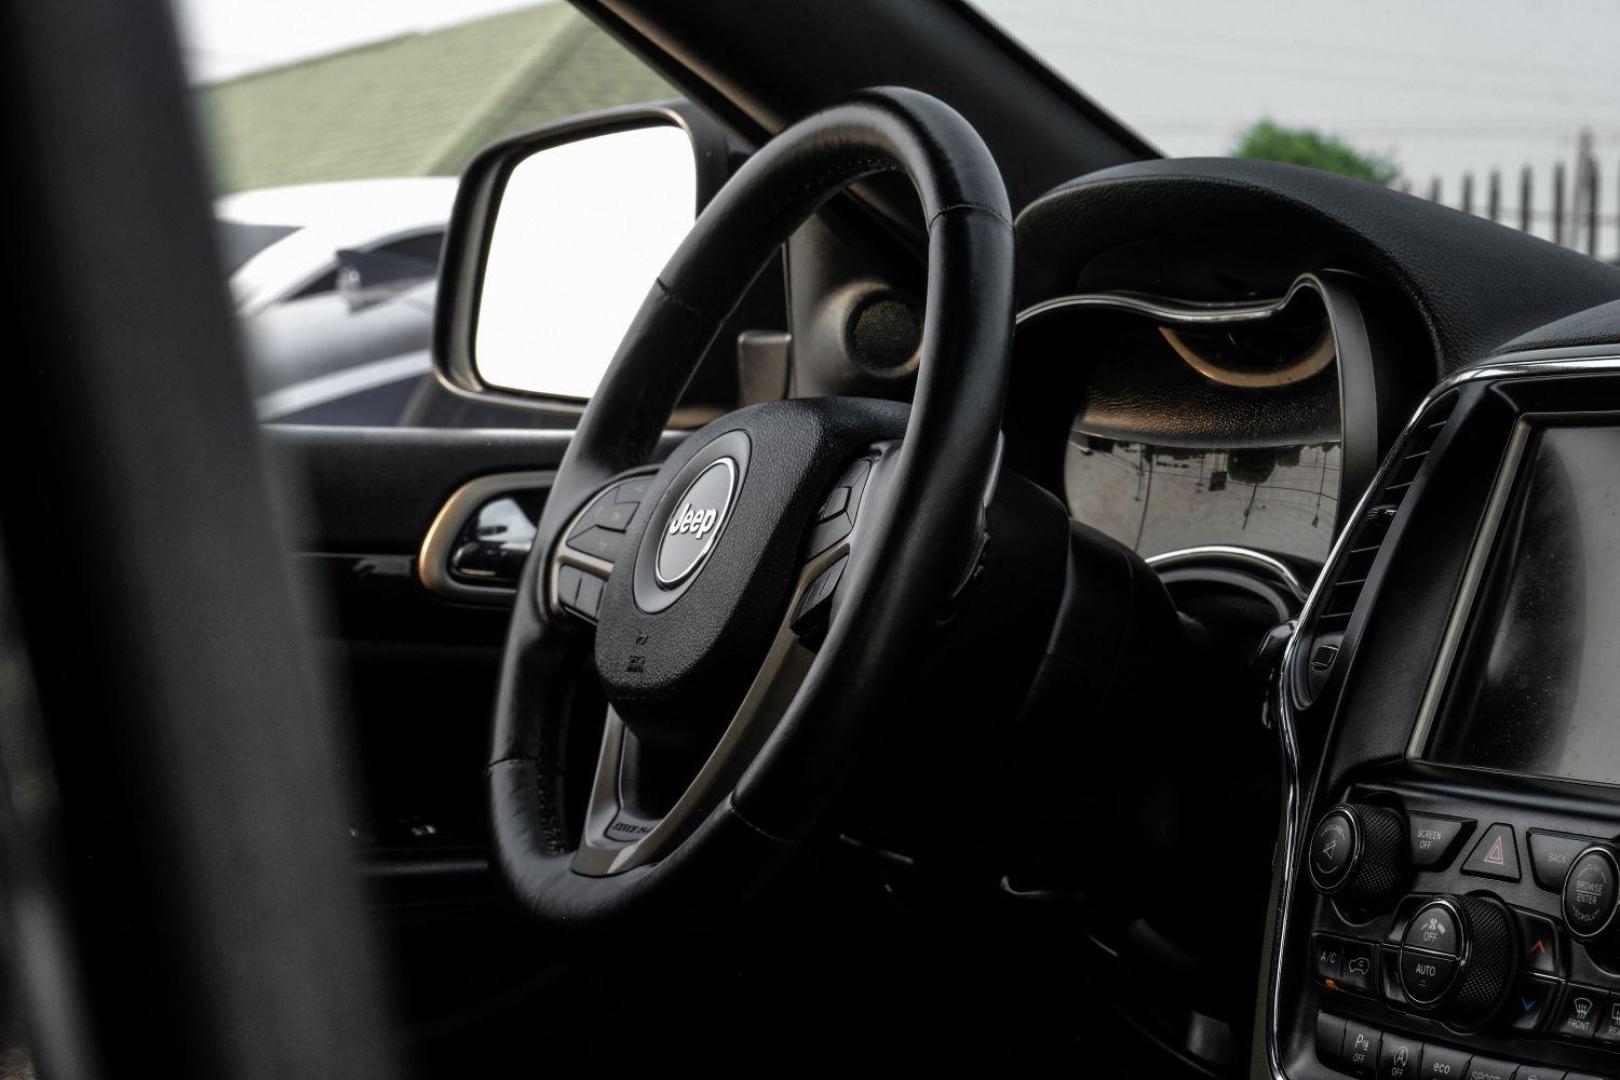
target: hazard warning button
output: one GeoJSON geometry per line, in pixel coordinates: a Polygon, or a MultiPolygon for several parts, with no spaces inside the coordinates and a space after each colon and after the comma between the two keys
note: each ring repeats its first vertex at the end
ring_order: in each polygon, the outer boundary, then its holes
{"type": "Polygon", "coordinates": [[[1462,873],[1490,877],[1515,882],[1521,880],[1520,865],[1515,835],[1511,825],[1498,823],[1485,830],[1462,867],[1462,873]]]}

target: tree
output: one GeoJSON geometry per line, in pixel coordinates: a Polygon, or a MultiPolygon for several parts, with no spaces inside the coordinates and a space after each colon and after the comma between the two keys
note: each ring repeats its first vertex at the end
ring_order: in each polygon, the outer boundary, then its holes
{"type": "Polygon", "coordinates": [[[1311,167],[1387,186],[1400,177],[1400,169],[1387,155],[1358,150],[1336,136],[1309,129],[1286,127],[1266,118],[1255,123],[1240,135],[1232,151],[1234,157],[1283,162],[1311,167]]]}

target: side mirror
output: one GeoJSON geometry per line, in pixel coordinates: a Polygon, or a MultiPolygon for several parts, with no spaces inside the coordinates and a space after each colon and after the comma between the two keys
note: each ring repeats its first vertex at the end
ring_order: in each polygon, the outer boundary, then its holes
{"type": "Polygon", "coordinates": [[[578,413],[591,395],[659,271],[689,230],[699,209],[724,181],[728,158],[723,134],[710,121],[684,104],[607,110],[497,143],[479,154],[463,174],[445,242],[434,331],[434,361],[442,380],[455,391],[515,401],[566,413],[578,413]]]}

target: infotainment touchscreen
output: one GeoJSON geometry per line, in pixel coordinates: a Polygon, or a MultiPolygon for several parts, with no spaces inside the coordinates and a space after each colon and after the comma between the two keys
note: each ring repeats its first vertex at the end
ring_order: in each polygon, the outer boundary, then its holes
{"type": "Polygon", "coordinates": [[[1434,761],[1620,785],[1620,427],[1548,427],[1533,428],[1500,523],[1434,732],[1423,756],[1434,761]]]}

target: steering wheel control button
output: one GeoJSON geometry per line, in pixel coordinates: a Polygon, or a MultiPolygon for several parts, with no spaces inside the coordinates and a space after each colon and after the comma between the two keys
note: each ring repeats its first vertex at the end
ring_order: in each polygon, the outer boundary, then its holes
{"type": "Polygon", "coordinates": [[[1341,1048],[1341,1068],[1350,1075],[1368,1078],[1373,1077],[1379,1057],[1379,1050],[1382,1034],[1379,1030],[1354,1020],[1348,1020],[1345,1026],[1345,1032],[1341,1048]]]}
{"type": "Polygon", "coordinates": [[[1376,1074],[1379,1080],[1415,1080],[1421,1067],[1424,1045],[1421,1041],[1393,1032],[1385,1032],[1382,1037],[1376,1074]]]}
{"type": "Polygon", "coordinates": [[[1461,838],[1472,831],[1475,825],[1474,821],[1432,816],[1408,815],[1410,860],[1413,867],[1421,869],[1443,869],[1450,861],[1461,838]]]}
{"type": "Polygon", "coordinates": [[[721,457],[707,466],[691,482],[679,498],[664,527],[655,558],[655,574],[658,585],[673,589],[697,573],[724,529],[736,490],[737,464],[731,457],[721,457]]]}
{"type": "Polygon", "coordinates": [[[1417,1076],[1422,1080],[1467,1080],[1471,1056],[1466,1052],[1434,1044],[1425,1045],[1421,1069],[1417,1076]]]}
{"type": "Polygon", "coordinates": [[[1339,807],[1329,812],[1322,820],[1312,838],[1309,857],[1309,867],[1313,881],[1321,892],[1332,892],[1344,884],[1354,867],[1358,840],[1354,822],[1347,808],[1339,807]]]}
{"type": "Polygon", "coordinates": [[[1463,873],[1516,882],[1521,876],[1515,835],[1511,826],[1503,822],[1492,825],[1479,839],[1462,868],[1463,873]]]}
{"type": "Polygon", "coordinates": [[[1520,966],[1523,971],[1552,975],[1558,974],[1556,926],[1550,920],[1537,914],[1516,910],[1515,914],[1519,924],[1520,966]]]}
{"type": "Polygon", "coordinates": [[[1595,988],[1571,985],[1568,989],[1552,1030],[1555,1035],[1578,1040],[1588,1040],[1592,1038],[1608,1002],[1604,992],[1595,988]]]}
{"type": "Polygon", "coordinates": [[[569,538],[568,546],[581,553],[610,562],[616,562],[624,533],[599,526],[593,526],[582,533],[569,538]]]}
{"type": "Polygon", "coordinates": [[[1616,890],[1620,880],[1620,865],[1608,847],[1592,846],[1582,851],[1571,864],[1562,886],[1562,913],[1567,927],[1574,936],[1588,942],[1603,935],[1613,926],[1616,909],[1616,890]]]}
{"type": "Polygon", "coordinates": [[[1557,995],[1559,983],[1553,980],[1535,976],[1522,976],[1516,984],[1505,1009],[1505,1018],[1511,1031],[1527,1034],[1540,1031],[1551,1011],[1552,1004],[1557,995]]]}
{"type": "Polygon", "coordinates": [[[571,606],[580,613],[592,619],[597,618],[603,589],[605,582],[594,574],[585,573],[580,582],[576,598],[571,606]]]}
{"type": "Polygon", "coordinates": [[[556,601],[566,608],[591,619],[596,619],[605,582],[602,578],[573,566],[562,566],[558,572],[556,601]]]}
{"type": "Polygon", "coordinates": [[[1450,986],[1457,969],[1457,959],[1406,948],[1402,951],[1400,965],[1401,981],[1408,999],[1418,1005],[1431,1005],[1440,1000],[1450,986]]]}
{"type": "Polygon", "coordinates": [[[791,628],[802,636],[812,633],[824,626],[831,607],[832,600],[848,560],[845,556],[822,572],[805,590],[791,620],[791,628]]]}
{"type": "Polygon", "coordinates": [[[851,492],[851,488],[847,486],[840,486],[835,488],[826,497],[816,513],[816,519],[817,523],[823,522],[844,512],[848,506],[851,492]]]}
{"type": "Polygon", "coordinates": [[[871,470],[871,462],[863,458],[850,466],[835,482],[815,514],[816,522],[805,545],[804,558],[809,559],[825,551],[846,537],[853,530],[862,495],[871,470]]]}
{"type": "Polygon", "coordinates": [[[1457,921],[1453,912],[1449,906],[1441,903],[1433,903],[1419,910],[1410,923],[1403,938],[1403,946],[1454,957],[1461,955],[1460,936],[1457,921]]]}

